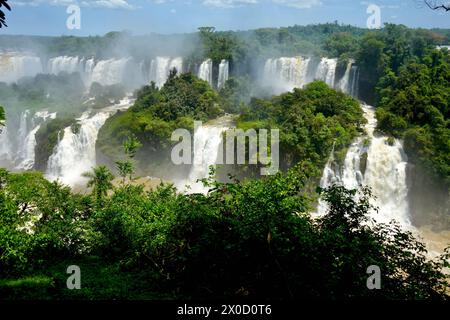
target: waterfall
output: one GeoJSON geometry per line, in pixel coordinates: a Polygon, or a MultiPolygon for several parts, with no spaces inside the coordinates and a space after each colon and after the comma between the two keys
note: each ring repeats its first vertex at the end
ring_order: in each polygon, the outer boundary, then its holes
{"type": "Polygon", "coordinates": [[[20,141],[19,146],[18,158],[20,159],[20,164],[16,165],[16,169],[21,170],[29,170],[33,169],[35,160],[36,134],[40,129],[42,124],[49,119],[56,119],[56,112],[52,113],[46,111],[42,111],[36,112],[31,120],[31,131],[27,134],[24,142],[20,141]]]}
{"type": "MultiPolygon", "coordinates": [[[[404,228],[411,228],[411,223],[409,217],[408,203],[407,196],[408,190],[406,180],[406,173],[407,159],[401,144],[397,139],[391,146],[387,141],[387,137],[375,135],[374,133],[377,123],[374,110],[371,106],[363,105],[364,114],[368,122],[365,128],[367,133],[367,137],[358,137],[350,147],[344,161],[343,168],[340,169],[336,167],[332,154],[326,166],[320,183],[322,188],[326,188],[334,183],[340,184],[349,189],[357,188],[360,184],[370,186],[376,199],[372,203],[379,208],[379,212],[372,217],[379,222],[388,223],[392,220],[397,220],[404,228]],[[365,154],[367,158],[364,175],[362,171],[361,161],[365,154]]],[[[326,204],[320,200],[318,208],[318,214],[320,215],[325,213],[327,209],[326,204]]]]}
{"type": "Polygon", "coordinates": [[[92,116],[90,111],[85,112],[78,120],[79,128],[75,134],[70,126],[64,129],[64,133],[63,138],[58,141],[58,143],[48,161],[48,166],[46,175],[50,181],[58,179],[67,185],[74,186],[83,181],[82,174],[90,170],[96,166],[96,151],[95,147],[99,130],[103,126],[107,119],[117,111],[126,109],[133,103],[127,97],[115,105],[106,108],[97,113],[92,116]]]}
{"type": "Polygon", "coordinates": [[[304,58],[299,56],[299,57],[288,58],[284,57],[275,59],[268,59],[265,64],[264,69],[264,81],[274,86],[276,92],[291,91],[295,87],[301,88],[302,87],[309,82],[307,78],[308,69],[311,61],[311,58],[304,58]]]}
{"type": "Polygon", "coordinates": [[[50,113],[47,111],[43,111],[37,112],[30,118],[30,113],[27,109],[21,116],[19,128],[19,133],[18,148],[16,152],[16,156],[15,161],[16,165],[15,168],[19,170],[30,170],[33,168],[35,161],[36,133],[40,128],[43,123],[49,119],[56,119],[56,113],[50,113]]]}
{"type": "Polygon", "coordinates": [[[0,163],[5,162],[10,162],[12,157],[12,154],[10,142],[8,131],[6,126],[2,127],[0,127],[0,163]]]}
{"type": "Polygon", "coordinates": [[[350,90],[349,94],[353,97],[358,98],[359,96],[359,70],[357,66],[352,66],[350,74],[351,82],[350,90]]]}
{"type": "Polygon", "coordinates": [[[226,60],[222,60],[219,66],[219,70],[218,83],[217,87],[218,89],[222,88],[225,84],[229,77],[229,62],[226,60]]]}
{"type": "Polygon", "coordinates": [[[65,72],[70,73],[78,72],[83,75],[85,71],[84,63],[84,59],[81,59],[78,57],[60,56],[50,59],[48,62],[47,71],[48,73],[57,75],[61,72],[65,72]]]}
{"type": "MultiPolygon", "coordinates": [[[[169,73],[169,68],[170,58],[166,57],[157,57],[155,61],[155,65],[153,66],[155,71],[155,77],[151,79],[155,81],[157,87],[161,88],[167,80],[169,73]]],[[[150,73],[153,74],[153,72],[150,73]]]]}
{"type": "Polygon", "coordinates": [[[56,117],[56,113],[50,113],[47,111],[36,112],[33,116],[29,110],[26,110],[20,113],[18,124],[18,126],[13,119],[7,121],[6,126],[0,135],[0,159],[4,161],[13,167],[18,170],[29,170],[33,168],[35,160],[35,150],[36,142],[35,135],[43,123],[49,119],[53,119],[56,117]]]}
{"type": "Polygon", "coordinates": [[[9,83],[17,82],[20,78],[25,77],[32,77],[39,73],[43,72],[41,61],[39,57],[31,56],[20,54],[15,54],[0,54],[0,82],[4,82],[9,83]]]}
{"type": "Polygon", "coordinates": [[[198,73],[198,77],[203,80],[207,81],[211,86],[213,82],[212,80],[212,76],[213,62],[211,59],[207,59],[201,64],[198,73]]]}
{"type": "Polygon", "coordinates": [[[350,84],[351,86],[350,79],[353,62],[351,60],[347,65],[346,70],[343,76],[338,82],[336,85],[336,89],[337,89],[345,93],[351,94],[351,89],[350,84]]]}
{"type": "Polygon", "coordinates": [[[197,128],[194,133],[194,154],[192,166],[187,179],[177,182],[176,185],[179,190],[184,190],[186,185],[190,187],[186,191],[190,193],[207,193],[208,189],[204,187],[202,183],[197,181],[197,180],[209,177],[209,167],[218,163],[221,159],[218,158],[222,156],[221,150],[223,139],[223,134],[228,128],[228,123],[223,122],[213,125],[204,125],[197,128]]]}
{"type": "Polygon", "coordinates": [[[131,59],[129,58],[124,58],[120,59],[101,60],[93,67],[91,79],[90,83],[95,82],[99,83],[102,85],[111,85],[123,83],[126,79],[125,74],[128,70],[131,59]]]}
{"type": "Polygon", "coordinates": [[[25,139],[24,144],[23,142],[23,147],[19,156],[23,159],[16,167],[17,169],[24,170],[29,170],[33,168],[35,160],[35,152],[36,140],[35,136],[41,125],[37,125],[34,129],[32,129],[25,139]]]}
{"type": "Polygon", "coordinates": [[[337,63],[337,59],[322,58],[317,68],[315,75],[315,79],[324,81],[326,83],[331,87],[334,88],[335,82],[335,74],[337,63]]]}
{"type": "Polygon", "coordinates": [[[175,68],[179,74],[183,71],[183,59],[180,57],[175,58],[165,57],[157,57],[151,61],[150,68],[149,77],[148,81],[154,81],[157,87],[161,88],[164,85],[168,78],[171,70],[175,68]]]}
{"type": "Polygon", "coordinates": [[[359,71],[353,60],[348,62],[344,75],[340,80],[336,79],[337,59],[321,58],[317,63],[316,59],[301,57],[286,57],[267,59],[264,66],[262,81],[264,85],[268,85],[273,88],[274,93],[278,94],[283,92],[290,91],[294,88],[301,88],[305,85],[315,80],[320,80],[325,82],[331,87],[357,98],[358,94],[359,71]]]}

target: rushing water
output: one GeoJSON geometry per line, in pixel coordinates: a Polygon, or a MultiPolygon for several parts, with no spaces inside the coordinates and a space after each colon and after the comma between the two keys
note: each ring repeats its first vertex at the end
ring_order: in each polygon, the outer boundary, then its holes
{"type": "Polygon", "coordinates": [[[223,87],[228,79],[229,77],[229,62],[226,60],[222,60],[219,66],[219,71],[217,88],[219,89],[223,87]]]}
{"type": "Polygon", "coordinates": [[[215,165],[222,160],[218,158],[222,156],[223,144],[223,134],[230,126],[229,119],[221,118],[213,124],[207,124],[197,128],[194,133],[194,143],[193,152],[194,150],[193,162],[187,178],[176,182],[175,184],[179,190],[188,192],[189,193],[206,193],[209,189],[203,186],[202,182],[198,182],[198,180],[209,177],[209,171],[210,167],[215,165]]]}
{"type": "Polygon", "coordinates": [[[178,73],[183,72],[183,59],[180,57],[175,58],[165,57],[157,57],[151,61],[150,65],[149,76],[148,81],[154,81],[157,87],[162,87],[167,80],[169,76],[171,70],[176,69],[178,73]]]}
{"type": "MultiPolygon", "coordinates": [[[[321,181],[321,187],[325,188],[335,183],[340,184],[349,189],[353,189],[363,185],[370,186],[375,197],[373,204],[379,208],[379,212],[373,216],[376,221],[387,223],[394,219],[406,228],[411,228],[411,223],[409,218],[408,201],[407,197],[408,191],[406,173],[407,159],[399,140],[394,140],[391,146],[389,143],[387,137],[374,134],[374,130],[377,122],[375,117],[374,110],[371,106],[362,105],[365,116],[368,122],[365,128],[367,135],[356,139],[349,148],[342,169],[335,164],[332,154],[325,168],[321,181]],[[364,171],[361,162],[364,157],[367,159],[364,171]]],[[[320,201],[318,208],[319,215],[325,213],[327,209],[326,203],[320,201]]]]}
{"type": "Polygon", "coordinates": [[[14,132],[15,123],[8,121],[0,136],[0,160],[10,164],[14,169],[21,170],[29,170],[34,168],[35,158],[36,134],[42,124],[48,119],[53,119],[56,117],[56,113],[50,113],[47,111],[40,111],[33,114],[28,109],[20,113],[18,124],[18,129],[14,132]]]}
{"type": "Polygon", "coordinates": [[[207,59],[201,64],[198,73],[198,77],[203,80],[207,81],[211,86],[213,82],[213,62],[211,59],[207,59]]]}
{"type": "Polygon", "coordinates": [[[336,79],[337,59],[323,58],[319,60],[307,57],[297,57],[284,57],[272,59],[268,59],[265,63],[263,73],[262,84],[272,87],[275,93],[281,93],[286,91],[290,91],[294,88],[301,88],[305,85],[315,80],[320,80],[325,82],[331,87],[351,95],[357,98],[358,92],[357,88],[358,84],[358,70],[353,61],[349,61],[344,74],[340,79],[336,79]]]}
{"type": "Polygon", "coordinates": [[[119,110],[124,110],[130,107],[133,102],[127,98],[121,101],[117,104],[104,109],[92,115],[90,111],[85,112],[78,120],[80,126],[78,132],[74,132],[70,126],[64,129],[63,137],[59,141],[48,161],[48,166],[46,175],[50,180],[54,180],[58,179],[62,182],[71,186],[74,186],[83,182],[82,174],[89,171],[96,166],[96,149],[95,149],[98,133],[101,128],[109,117],[119,110]]]}
{"type": "Polygon", "coordinates": [[[43,72],[43,69],[40,58],[38,57],[22,54],[0,54],[0,82],[7,82],[5,83],[17,82],[20,78],[25,77],[30,77],[43,72]]]}

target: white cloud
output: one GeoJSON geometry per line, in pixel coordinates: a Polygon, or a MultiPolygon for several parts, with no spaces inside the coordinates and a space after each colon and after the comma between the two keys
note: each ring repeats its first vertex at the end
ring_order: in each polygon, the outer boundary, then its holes
{"type": "Polygon", "coordinates": [[[255,4],[258,3],[258,0],[203,0],[203,4],[207,6],[217,7],[224,8],[232,8],[239,7],[243,5],[251,4],[255,4]]]}
{"type": "Polygon", "coordinates": [[[99,7],[113,9],[126,9],[130,10],[135,8],[133,5],[129,4],[127,0],[84,0],[80,1],[72,0],[19,0],[17,1],[12,1],[13,5],[26,6],[26,5],[33,6],[37,6],[45,4],[49,5],[58,6],[67,6],[71,4],[77,4],[84,7],[99,7]]]}
{"type": "MultiPolygon", "coordinates": [[[[321,5],[323,3],[319,0],[203,0],[203,4],[207,6],[225,8],[232,8],[239,7],[250,4],[257,4],[263,2],[271,2],[276,4],[295,8],[299,9],[310,8],[317,5],[321,5]]],[[[154,0],[157,1],[167,1],[165,0],[154,0]]]]}
{"type": "MultiPolygon", "coordinates": [[[[71,4],[77,4],[84,7],[99,7],[113,9],[137,9],[135,5],[130,4],[129,0],[12,0],[13,5],[17,5],[22,6],[26,5],[33,6],[38,6],[44,4],[58,6],[67,6],[71,4]]],[[[322,4],[321,0],[201,0],[201,3],[206,6],[220,8],[232,8],[241,7],[247,5],[253,5],[261,3],[272,3],[283,6],[286,6],[299,9],[309,8],[322,4]]],[[[182,0],[148,0],[150,3],[160,5],[162,4],[175,3],[182,0]]],[[[191,0],[185,0],[182,2],[186,5],[192,4],[191,0]]]]}
{"type": "Polygon", "coordinates": [[[320,5],[323,3],[319,0],[272,0],[274,3],[291,7],[299,9],[310,8],[314,6],[320,5]]]}

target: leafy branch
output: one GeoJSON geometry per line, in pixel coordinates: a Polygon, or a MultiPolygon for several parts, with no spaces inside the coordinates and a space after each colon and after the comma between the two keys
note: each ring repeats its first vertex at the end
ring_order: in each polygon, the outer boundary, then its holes
{"type": "MultiPolygon", "coordinates": [[[[7,27],[6,21],[6,17],[4,11],[0,9],[0,24],[0,28],[2,28],[2,26],[7,27]]],[[[11,11],[11,7],[10,6],[7,2],[9,0],[0,0],[0,8],[4,7],[9,11],[11,11]]]]}

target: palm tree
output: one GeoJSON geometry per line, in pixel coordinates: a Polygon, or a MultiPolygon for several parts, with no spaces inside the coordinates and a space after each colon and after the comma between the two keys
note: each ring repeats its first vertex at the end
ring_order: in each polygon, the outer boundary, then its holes
{"type": "Polygon", "coordinates": [[[89,178],[87,185],[89,187],[93,187],[93,193],[95,194],[97,202],[102,202],[103,198],[107,195],[108,190],[112,189],[113,186],[111,182],[114,178],[114,176],[106,166],[97,166],[90,172],[83,173],[83,177],[89,178]]]}

